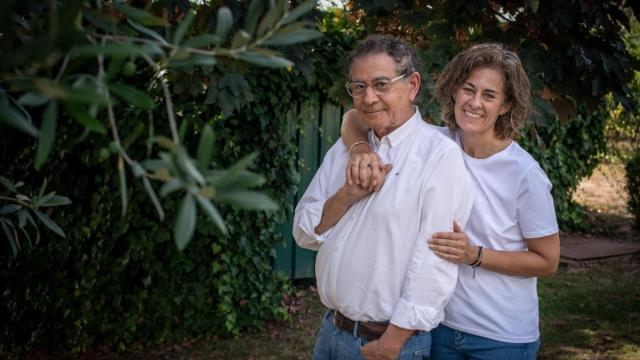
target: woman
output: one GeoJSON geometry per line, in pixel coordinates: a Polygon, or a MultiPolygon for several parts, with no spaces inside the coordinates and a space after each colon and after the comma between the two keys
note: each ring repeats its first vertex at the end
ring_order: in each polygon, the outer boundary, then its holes
{"type": "MultiPolygon", "coordinates": [[[[554,275],[559,259],[559,237],[549,180],[536,161],[514,141],[532,108],[529,81],[517,55],[497,44],[480,44],[469,48],[454,57],[445,68],[436,83],[435,94],[442,107],[442,118],[448,127],[441,130],[462,148],[465,164],[472,178],[475,194],[473,210],[464,232],[454,223],[452,232],[435,234],[427,241],[438,256],[459,264],[459,277],[455,292],[447,306],[445,319],[432,333],[432,359],[535,359],[539,347],[538,308],[536,277],[554,275]]],[[[343,139],[352,152],[352,164],[360,162],[358,166],[350,166],[349,180],[367,189],[379,189],[387,170],[362,142],[366,140],[366,131],[357,119],[354,110],[345,115],[342,131],[343,139]]]]}

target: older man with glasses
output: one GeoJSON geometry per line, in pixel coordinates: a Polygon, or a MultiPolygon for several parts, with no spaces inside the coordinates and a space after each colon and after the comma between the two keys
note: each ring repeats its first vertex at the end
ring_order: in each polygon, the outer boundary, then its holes
{"type": "Polygon", "coordinates": [[[302,247],[318,251],[316,262],[317,287],[322,302],[329,309],[320,328],[313,355],[314,359],[408,359],[428,358],[431,340],[429,332],[444,318],[444,307],[456,286],[457,266],[438,257],[427,246],[426,239],[436,232],[451,231],[454,220],[464,227],[472,206],[471,184],[463,162],[460,148],[437,130],[423,121],[414,103],[418,96],[421,82],[419,58],[412,47],[400,39],[385,35],[372,35],[359,42],[349,56],[346,89],[352,97],[358,117],[370,128],[368,143],[357,143],[351,146],[370,146],[385,163],[394,165],[382,188],[375,192],[370,188],[364,189],[347,180],[345,171],[352,149],[347,149],[340,140],[333,145],[296,208],[293,231],[297,243],[302,247]]]}

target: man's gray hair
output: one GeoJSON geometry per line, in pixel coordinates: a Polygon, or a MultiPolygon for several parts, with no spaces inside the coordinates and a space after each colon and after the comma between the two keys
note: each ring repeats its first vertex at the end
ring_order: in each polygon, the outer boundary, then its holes
{"type": "MultiPolygon", "coordinates": [[[[415,72],[420,73],[421,65],[420,57],[414,47],[402,39],[390,35],[374,34],[366,37],[358,42],[355,48],[348,54],[347,69],[347,75],[349,76],[351,71],[352,65],[356,59],[371,55],[381,54],[385,54],[391,57],[395,62],[397,75],[410,75],[415,72]]],[[[419,99],[422,91],[421,88],[415,99],[419,99]]]]}

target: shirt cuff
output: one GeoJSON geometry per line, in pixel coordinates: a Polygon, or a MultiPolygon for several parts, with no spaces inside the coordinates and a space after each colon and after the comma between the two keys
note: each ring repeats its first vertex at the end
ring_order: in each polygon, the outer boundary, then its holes
{"type": "Polygon", "coordinates": [[[399,327],[405,329],[429,331],[436,327],[444,318],[444,311],[439,311],[431,307],[418,306],[410,303],[403,299],[400,299],[393,312],[390,322],[399,327]]]}
{"type": "Polygon", "coordinates": [[[324,205],[327,199],[325,199],[305,204],[303,208],[298,213],[299,217],[297,223],[298,224],[294,232],[294,236],[301,247],[316,250],[322,245],[332,231],[333,227],[320,234],[315,234],[315,229],[321,221],[324,205]]]}

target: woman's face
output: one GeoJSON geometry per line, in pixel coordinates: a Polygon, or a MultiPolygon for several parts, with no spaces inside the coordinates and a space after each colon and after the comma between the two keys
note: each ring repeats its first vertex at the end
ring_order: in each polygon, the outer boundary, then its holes
{"type": "Polygon", "coordinates": [[[456,92],[454,97],[455,101],[455,107],[454,112],[456,121],[462,133],[475,136],[488,136],[495,137],[495,124],[498,116],[502,115],[509,111],[510,107],[506,102],[505,89],[505,80],[504,75],[500,71],[487,67],[480,67],[473,70],[456,92]]]}

